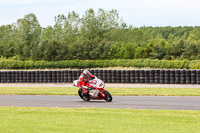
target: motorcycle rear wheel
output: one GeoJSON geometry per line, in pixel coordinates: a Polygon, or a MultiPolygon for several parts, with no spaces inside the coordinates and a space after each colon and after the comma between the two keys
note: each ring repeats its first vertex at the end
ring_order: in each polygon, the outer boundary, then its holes
{"type": "Polygon", "coordinates": [[[112,101],[112,95],[106,90],[104,93],[105,97],[104,98],[105,101],[110,102],[112,101]]]}
{"type": "Polygon", "coordinates": [[[85,101],[90,101],[89,95],[87,94],[85,95],[83,90],[80,88],[79,87],[78,93],[81,99],[83,99],[85,101]]]}

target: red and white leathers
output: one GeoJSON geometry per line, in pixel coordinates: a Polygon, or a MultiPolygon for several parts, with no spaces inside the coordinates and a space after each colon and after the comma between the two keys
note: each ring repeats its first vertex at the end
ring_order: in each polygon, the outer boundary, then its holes
{"type": "Polygon", "coordinates": [[[84,73],[82,73],[79,78],[79,82],[78,86],[82,88],[84,90],[88,88],[91,88],[91,85],[89,83],[89,77],[94,78],[95,76],[91,74],[87,75],[89,76],[82,74],[84,73]]]}

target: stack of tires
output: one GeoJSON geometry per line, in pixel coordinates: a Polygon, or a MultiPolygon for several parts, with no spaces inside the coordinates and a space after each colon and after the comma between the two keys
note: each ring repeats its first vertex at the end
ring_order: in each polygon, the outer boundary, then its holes
{"type": "Polygon", "coordinates": [[[135,83],[135,75],[134,77],[135,73],[135,70],[130,70],[130,83],[135,83]]]}
{"type": "Polygon", "coordinates": [[[196,84],[200,84],[200,70],[196,70],[196,84]]]}
{"type": "Polygon", "coordinates": [[[165,70],[160,70],[160,75],[159,80],[160,78],[160,84],[165,84],[165,70]]]}
{"type": "Polygon", "coordinates": [[[11,83],[15,83],[16,81],[15,77],[16,73],[16,71],[11,71],[11,83]]]}
{"type": "Polygon", "coordinates": [[[180,84],[185,84],[186,82],[186,74],[185,70],[180,70],[180,84]]]}
{"type": "Polygon", "coordinates": [[[68,71],[66,70],[63,71],[64,75],[64,78],[63,79],[65,84],[68,80],[68,71]]]}
{"type": "MultiPolygon", "coordinates": [[[[82,72],[81,70],[77,70],[76,80],[79,78],[82,72]]],[[[94,72],[94,70],[90,70],[93,72],[94,72]]]]}
{"type": "Polygon", "coordinates": [[[187,84],[191,84],[191,71],[189,70],[185,70],[185,83],[187,84]]]}
{"type": "Polygon", "coordinates": [[[126,72],[125,70],[121,70],[121,75],[120,79],[121,79],[120,83],[126,83],[126,74],[125,76],[126,72]]]}
{"type": "Polygon", "coordinates": [[[61,75],[61,71],[57,71],[57,83],[61,83],[62,78],[61,75]]]}
{"type": "Polygon", "coordinates": [[[73,82],[72,75],[72,70],[68,70],[67,80],[68,78],[67,82],[73,82]]]}
{"type": "Polygon", "coordinates": [[[196,70],[191,70],[191,84],[196,84],[196,70]]]}
{"type": "Polygon", "coordinates": [[[130,74],[130,70],[126,70],[128,71],[125,71],[125,82],[127,83],[131,83],[130,74]]]}
{"type": "Polygon", "coordinates": [[[47,72],[49,71],[44,71],[43,74],[43,82],[46,83],[48,82],[47,77],[47,72]]]}
{"type": "Polygon", "coordinates": [[[149,74],[149,70],[144,70],[145,82],[146,83],[150,83],[149,74]]]}
{"type": "Polygon", "coordinates": [[[15,74],[14,81],[13,82],[19,83],[19,71],[16,71],[15,74]]]}
{"type": "Polygon", "coordinates": [[[169,84],[170,82],[170,70],[165,70],[165,78],[164,76],[165,80],[165,84],[169,84]]]}
{"type": "Polygon", "coordinates": [[[39,83],[43,83],[43,78],[44,80],[43,76],[44,71],[43,73],[43,71],[38,71],[38,79],[39,83]]]}
{"type": "Polygon", "coordinates": [[[175,70],[175,84],[180,84],[180,70],[175,70]]]}
{"type": "Polygon", "coordinates": [[[170,84],[175,84],[175,70],[170,70],[170,84]]]}
{"type": "Polygon", "coordinates": [[[26,81],[27,83],[31,83],[31,71],[27,71],[26,76],[27,77],[26,81]]]}
{"type": "Polygon", "coordinates": [[[140,70],[135,70],[134,76],[135,78],[135,83],[140,83],[140,70]]]}
{"type": "Polygon", "coordinates": [[[107,70],[102,70],[102,79],[105,83],[109,83],[107,81],[107,70]]]}
{"type": "Polygon", "coordinates": [[[107,70],[106,74],[107,82],[108,83],[112,83],[112,77],[111,70],[107,70]]]}
{"type": "MultiPolygon", "coordinates": [[[[90,72],[94,75],[101,79],[106,83],[143,83],[168,84],[200,84],[200,70],[97,70],[91,69],[90,72]]],[[[0,71],[0,83],[64,83],[71,83],[74,81],[72,80],[77,80],[81,74],[83,70],[64,70],[60,71],[0,71]]]]}
{"type": "Polygon", "coordinates": [[[39,83],[39,71],[35,71],[34,75],[35,73],[35,83],[39,83]]]}
{"type": "Polygon", "coordinates": [[[121,70],[116,70],[116,83],[121,83],[121,70]]]}
{"type": "Polygon", "coordinates": [[[6,74],[5,76],[6,72],[4,71],[2,72],[1,73],[1,83],[4,83],[5,81],[6,74]]]}
{"type": "Polygon", "coordinates": [[[116,83],[116,70],[111,70],[111,79],[112,83],[116,83]]]}
{"type": "Polygon", "coordinates": [[[140,83],[145,83],[145,81],[144,70],[140,70],[140,74],[139,72],[140,78],[140,83]]]}
{"type": "Polygon", "coordinates": [[[160,83],[160,70],[154,70],[154,78],[155,82],[153,82],[157,84],[160,83]]]}
{"type": "MultiPolygon", "coordinates": [[[[50,80],[52,84],[53,83],[52,80],[53,76],[52,78],[52,72],[54,71],[45,71],[46,79],[46,83],[50,83],[50,80]]],[[[55,77],[54,76],[54,78],[55,78],[55,77]]]]}
{"type": "MultiPolygon", "coordinates": [[[[51,78],[52,83],[56,83],[57,81],[57,71],[53,71],[51,72],[51,78]]],[[[50,73],[50,72],[48,72],[48,75],[49,77],[50,75],[49,76],[50,73]]],[[[49,82],[50,80],[50,78],[48,77],[48,80],[49,82]]]]}
{"type": "Polygon", "coordinates": [[[72,77],[71,82],[74,82],[72,81],[77,80],[77,70],[73,70],[71,71],[72,77]]]}
{"type": "Polygon", "coordinates": [[[149,83],[154,84],[152,83],[156,83],[155,82],[154,70],[149,70],[149,83]]]}
{"type": "Polygon", "coordinates": [[[103,80],[103,70],[98,70],[98,78],[103,80]]]}

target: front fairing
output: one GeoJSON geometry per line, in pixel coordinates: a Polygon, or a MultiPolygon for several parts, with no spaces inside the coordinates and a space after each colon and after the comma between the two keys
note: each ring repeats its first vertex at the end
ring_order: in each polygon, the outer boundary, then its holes
{"type": "Polygon", "coordinates": [[[97,89],[103,89],[105,87],[105,83],[101,80],[97,78],[94,79],[89,81],[90,85],[97,89]]]}

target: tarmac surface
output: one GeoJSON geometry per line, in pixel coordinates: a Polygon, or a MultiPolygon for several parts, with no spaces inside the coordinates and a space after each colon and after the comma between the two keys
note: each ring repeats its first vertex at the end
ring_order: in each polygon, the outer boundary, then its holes
{"type": "MultiPolygon", "coordinates": [[[[0,106],[12,106],[35,107],[51,107],[74,108],[108,108],[131,109],[156,109],[166,110],[164,109],[171,110],[200,110],[200,96],[113,96],[113,101],[109,103],[104,101],[105,100],[91,100],[90,102],[86,102],[82,100],[79,96],[62,96],[46,95],[48,96],[42,95],[0,95],[0,106]]],[[[106,87],[119,87],[124,88],[122,87],[133,88],[142,88],[140,87],[149,88],[200,88],[200,85],[183,84],[128,84],[106,83],[106,87]]],[[[1,82],[0,87],[73,87],[71,83],[2,83],[1,82]]]]}
{"type": "Polygon", "coordinates": [[[90,102],[86,102],[82,100],[79,96],[67,96],[45,95],[0,95],[0,106],[9,106],[30,107],[48,107],[69,108],[108,108],[129,109],[143,109],[164,110],[200,110],[200,96],[113,96],[113,101],[111,102],[106,102],[103,100],[91,100],[90,102]]]}

